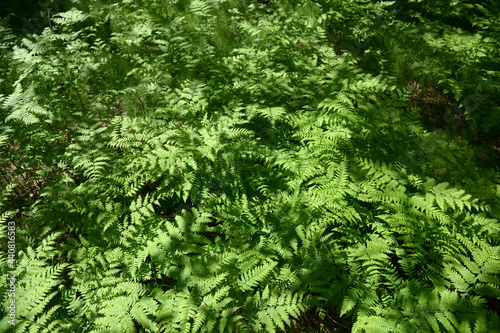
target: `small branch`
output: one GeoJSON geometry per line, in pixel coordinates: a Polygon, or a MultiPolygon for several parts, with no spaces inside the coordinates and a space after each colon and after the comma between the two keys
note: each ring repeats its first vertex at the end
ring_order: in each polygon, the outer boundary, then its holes
{"type": "Polygon", "coordinates": [[[350,328],[343,325],[339,323],[331,317],[328,315],[329,314],[325,312],[326,316],[336,324],[341,327],[347,329],[351,330],[350,329],[350,328]]]}
{"type": "Polygon", "coordinates": [[[48,21],[50,30],[53,31],[53,29],[51,23],[50,9],[47,9],[48,21]]]}
{"type": "Polygon", "coordinates": [[[139,96],[134,92],[136,91],[131,90],[132,92],[136,97],[139,101],[141,105],[144,115],[145,113],[145,108],[143,103],[139,96]]]}

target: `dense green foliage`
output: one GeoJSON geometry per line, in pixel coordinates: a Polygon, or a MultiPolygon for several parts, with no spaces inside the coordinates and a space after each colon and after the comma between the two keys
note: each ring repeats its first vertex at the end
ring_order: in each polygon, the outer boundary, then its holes
{"type": "MultiPolygon", "coordinates": [[[[73,0],[69,10],[55,14],[43,32],[20,39],[1,22],[0,140],[1,150],[0,238],[2,282],[8,277],[7,235],[8,221],[16,221],[16,332],[271,332],[288,329],[309,309],[315,308],[320,319],[332,308],[350,323],[354,332],[500,332],[500,174],[495,144],[500,124],[500,13],[493,1],[408,0],[403,2],[347,0],[285,1],[186,0],[125,0],[120,2],[73,0]]],[[[0,331],[9,331],[7,284],[0,286],[3,303],[0,331]]]]}

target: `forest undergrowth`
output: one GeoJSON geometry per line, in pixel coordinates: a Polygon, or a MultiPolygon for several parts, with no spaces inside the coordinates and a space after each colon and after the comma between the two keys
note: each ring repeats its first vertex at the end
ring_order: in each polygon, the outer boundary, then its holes
{"type": "Polygon", "coordinates": [[[20,21],[15,12],[0,21],[0,266],[2,302],[0,332],[463,332],[500,332],[500,10],[494,1],[399,0],[395,1],[327,0],[304,1],[170,0],[105,1],[71,0],[46,2],[30,29],[17,27],[20,21]]]}

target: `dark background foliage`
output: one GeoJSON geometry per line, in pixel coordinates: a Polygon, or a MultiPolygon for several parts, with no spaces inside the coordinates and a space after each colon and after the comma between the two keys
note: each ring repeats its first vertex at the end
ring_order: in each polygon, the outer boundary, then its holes
{"type": "MultiPolygon", "coordinates": [[[[0,84],[0,177],[1,275],[8,278],[7,221],[16,222],[17,310],[15,327],[10,326],[3,306],[0,330],[29,331],[211,332],[215,331],[494,332],[500,327],[500,225],[499,10],[494,1],[319,1],[147,0],[115,2],[110,1],[70,0],[42,2],[2,2],[0,84]]],[[[2,285],[0,292],[7,305],[7,287],[2,285]]]]}

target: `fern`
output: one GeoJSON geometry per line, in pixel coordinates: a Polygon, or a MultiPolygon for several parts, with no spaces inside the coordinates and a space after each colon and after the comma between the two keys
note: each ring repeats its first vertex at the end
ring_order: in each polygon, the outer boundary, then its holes
{"type": "MultiPolygon", "coordinates": [[[[72,1],[73,9],[53,15],[50,29],[0,47],[0,56],[13,68],[1,83],[0,114],[6,125],[0,130],[1,160],[0,229],[2,278],[8,278],[9,265],[5,242],[10,220],[16,223],[17,274],[16,324],[13,328],[4,315],[0,328],[22,332],[202,332],[287,331],[316,309],[326,326],[333,312],[356,332],[493,331],[499,326],[499,242],[500,192],[498,171],[479,156],[484,152],[452,131],[433,131],[419,114],[430,109],[418,96],[418,87],[445,91],[462,104],[476,87],[463,77],[474,76],[485,108],[466,109],[467,126],[490,134],[482,115],[494,113],[497,40],[493,23],[496,11],[486,2],[473,8],[465,4],[410,2],[398,12],[394,4],[356,1],[276,1],[265,5],[226,0],[170,1],[141,0],[112,4],[100,1],[72,1]],[[457,16],[460,10],[479,15],[466,17],[486,36],[438,20],[457,16]]],[[[0,288],[6,302],[6,287],[0,288]]]]}

